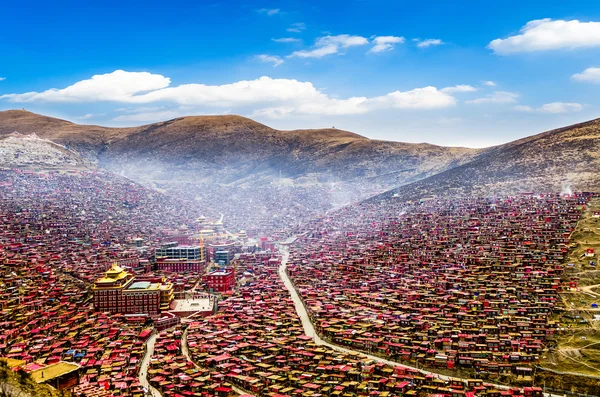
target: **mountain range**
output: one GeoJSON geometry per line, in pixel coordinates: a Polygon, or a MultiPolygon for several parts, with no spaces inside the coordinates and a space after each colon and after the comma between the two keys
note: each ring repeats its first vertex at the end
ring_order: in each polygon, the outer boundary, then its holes
{"type": "MultiPolygon", "coordinates": [[[[40,162],[50,151],[71,166],[101,167],[217,212],[237,213],[235,226],[250,228],[254,225],[286,224],[280,220],[315,215],[334,208],[371,197],[383,198],[394,197],[410,200],[431,196],[467,195],[483,196],[533,191],[600,190],[600,119],[546,132],[502,145],[484,149],[474,149],[373,140],[351,132],[334,129],[280,131],[241,116],[191,116],[131,128],[116,128],[82,125],[21,110],[0,111],[0,165],[40,167],[40,162]],[[15,143],[20,139],[30,147],[24,161],[15,160],[15,143]],[[47,146],[43,155],[31,159],[31,144],[47,146]],[[280,206],[282,210],[273,212],[273,206],[280,206]],[[22,137],[36,133],[35,139],[22,137]]],[[[55,168],[58,160],[47,160],[55,168]]]]}
{"type": "Polygon", "coordinates": [[[480,152],[474,149],[445,147],[427,144],[414,144],[374,140],[346,131],[334,129],[279,131],[241,116],[203,116],[187,117],[131,128],[115,128],[81,125],[20,110],[0,111],[0,135],[17,131],[22,134],[36,134],[72,149],[99,166],[123,173],[128,176],[166,182],[176,174],[178,180],[187,180],[224,183],[247,183],[258,179],[287,178],[295,179],[309,178],[313,181],[347,181],[359,178],[374,178],[396,186],[429,176],[467,162],[480,152]]]}

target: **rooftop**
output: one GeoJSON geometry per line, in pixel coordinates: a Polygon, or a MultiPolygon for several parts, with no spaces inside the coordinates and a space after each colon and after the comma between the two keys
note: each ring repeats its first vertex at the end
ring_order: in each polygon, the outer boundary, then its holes
{"type": "Polygon", "coordinates": [[[42,383],[64,375],[72,372],[79,369],[81,367],[76,364],[61,361],[57,363],[49,365],[49,366],[35,370],[30,373],[31,378],[37,383],[42,383]]]}
{"type": "Polygon", "coordinates": [[[136,282],[132,284],[129,288],[130,289],[146,289],[150,287],[151,283],[146,281],[139,281],[141,282],[136,282]]]}
{"type": "Polygon", "coordinates": [[[218,271],[214,271],[210,273],[209,274],[209,275],[220,276],[225,276],[230,274],[232,273],[228,271],[216,270],[218,271]]]}
{"type": "Polygon", "coordinates": [[[135,292],[140,291],[155,290],[159,290],[159,289],[161,285],[160,283],[153,283],[146,281],[137,281],[139,282],[134,282],[131,286],[124,291],[125,292],[135,292]]]}

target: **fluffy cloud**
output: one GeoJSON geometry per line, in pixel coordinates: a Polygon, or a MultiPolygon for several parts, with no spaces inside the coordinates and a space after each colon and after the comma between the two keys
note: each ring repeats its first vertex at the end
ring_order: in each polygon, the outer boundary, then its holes
{"type": "Polygon", "coordinates": [[[442,40],[438,39],[425,39],[427,40],[418,41],[417,46],[417,47],[422,48],[426,48],[432,46],[436,46],[445,44],[442,40]]]}
{"type": "Polygon", "coordinates": [[[253,115],[277,118],[281,118],[290,114],[321,115],[344,115],[363,114],[378,110],[391,109],[437,109],[449,107],[456,104],[456,99],[450,95],[430,86],[406,91],[396,91],[380,96],[370,98],[364,97],[353,97],[346,99],[337,99],[321,94],[315,100],[299,104],[294,107],[273,107],[256,110],[253,115]]]}
{"type": "Polygon", "coordinates": [[[325,56],[339,53],[343,49],[356,46],[360,46],[368,44],[368,40],[366,38],[359,36],[355,36],[344,34],[342,35],[322,37],[316,40],[314,47],[310,50],[295,51],[288,57],[311,58],[320,58],[325,56]]]}
{"type": "Polygon", "coordinates": [[[124,114],[115,118],[116,121],[149,121],[161,118],[171,118],[181,115],[181,108],[189,112],[190,107],[246,110],[253,109],[255,114],[267,117],[284,117],[290,114],[341,115],[360,114],[383,109],[436,109],[450,107],[457,103],[451,92],[468,92],[470,86],[461,85],[441,90],[431,86],[404,91],[396,91],[380,96],[370,97],[353,97],[345,99],[333,98],[319,90],[311,82],[303,82],[291,79],[275,79],[268,77],[263,77],[253,80],[245,80],[223,85],[187,84],[176,86],[168,86],[171,79],[157,74],[116,71],[112,73],[93,77],[62,89],[51,89],[46,91],[4,95],[0,98],[14,102],[92,102],[105,101],[129,104],[152,104],[152,106],[117,109],[124,114]],[[177,110],[160,107],[167,103],[179,105],[177,110]],[[137,81],[139,86],[134,86],[131,81],[137,81]],[[100,80],[103,84],[96,84],[100,80]]]}
{"type": "Polygon", "coordinates": [[[21,94],[11,94],[1,95],[0,99],[7,99],[14,102],[32,102],[36,101],[57,102],[77,102],[94,100],[95,101],[116,101],[125,102],[132,101],[136,96],[134,95],[162,89],[170,85],[170,79],[161,75],[144,72],[128,72],[121,70],[117,70],[111,73],[100,75],[95,75],[90,79],[80,81],[63,89],[51,89],[41,92],[29,92],[21,94]]]}
{"type": "Polygon", "coordinates": [[[584,106],[578,103],[572,103],[554,102],[552,103],[544,104],[537,110],[544,113],[554,113],[552,114],[564,113],[580,111],[584,106]]]}
{"type": "Polygon", "coordinates": [[[448,93],[455,93],[474,92],[478,89],[470,85],[455,85],[457,86],[448,87],[441,89],[441,92],[448,93]]]}
{"type": "Polygon", "coordinates": [[[259,61],[265,62],[272,63],[274,67],[276,67],[284,63],[284,61],[281,57],[269,55],[261,54],[256,57],[259,61]]]}
{"type": "Polygon", "coordinates": [[[600,46],[600,22],[581,22],[577,20],[553,20],[546,18],[547,19],[534,20],[529,22],[520,30],[520,34],[503,39],[496,39],[489,43],[488,48],[492,49],[496,54],[505,55],[520,53],[552,50],[586,48],[600,46]]]}
{"type": "Polygon", "coordinates": [[[487,103],[496,104],[504,104],[511,103],[515,103],[520,94],[510,92],[502,91],[495,91],[495,92],[487,96],[467,101],[465,103],[474,104],[489,104],[487,103]]]}
{"type": "Polygon", "coordinates": [[[287,29],[288,32],[297,33],[299,33],[305,30],[306,28],[306,27],[305,23],[301,22],[300,22],[290,25],[287,29]]]}
{"type": "Polygon", "coordinates": [[[422,88],[418,88],[407,91],[396,91],[381,97],[376,97],[369,100],[370,104],[374,105],[399,109],[430,109],[450,107],[456,104],[456,99],[452,96],[432,86],[422,88]]]}
{"type": "Polygon", "coordinates": [[[591,67],[586,69],[581,73],[575,74],[571,76],[572,79],[578,81],[583,82],[600,83],[600,68],[596,67],[591,67]]]}
{"type": "Polygon", "coordinates": [[[280,9],[272,9],[265,8],[257,10],[260,13],[265,14],[269,16],[275,15],[280,13],[280,9]]]}
{"type": "Polygon", "coordinates": [[[4,77],[0,77],[0,81],[3,81],[7,79],[4,77]]]}
{"type": "Polygon", "coordinates": [[[495,87],[497,85],[494,81],[488,80],[490,81],[485,81],[484,80],[483,85],[488,86],[495,87]]]}
{"type": "Polygon", "coordinates": [[[293,52],[293,53],[287,57],[311,58],[321,58],[328,55],[337,54],[339,50],[338,46],[332,45],[328,45],[326,46],[318,47],[312,50],[302,50],[293,52]]]}
{"type": "Polygon", "coordinates": [[[285,37],[286,38],[273,38],[272,41],[279,43],[286,43],[301,42],[301,40],[302,39],[285,37]]]}
{"type": "Polygon", "coordinates": [[[525,112],[536,112],[554,114],[559,114],[572,112],[576,112],[582,110],[583,105],[576,103],[552,102],[554,103],[548,103],[536,108],[529,106],[515,106],[514,109],[518,111],[525,112]]]}
{"type": "Polygon", "coordinates": [[[371,53],[378,53],[391,50],[393,49],[395,44],[401,44],[405,42],[405,37],[387,36],[378,36],[373,39],[374,46],[368,51],[371,53]]]}

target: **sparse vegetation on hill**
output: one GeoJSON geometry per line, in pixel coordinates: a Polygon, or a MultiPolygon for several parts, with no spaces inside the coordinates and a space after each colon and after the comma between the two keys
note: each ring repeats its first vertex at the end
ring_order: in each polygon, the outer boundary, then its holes
{"type": "Polygon", "coordinates": [[[590,201],[570,239],[569,252],[565,262],[567,269],[563,282],[566,286],[561,294],[562,306],[554,315],[554,319],[560,323],[559,332],[552,340],[548,350],[541,359],[540,366],[551,371],[538,371],[539,382],[551,388],[596,395],[600,390],[600,309],[592,307],[596,304],[600,304],[600,294],[593,289],[600,284],[600,273],[596,265],[600,248],[600,218],[593,215],[600,210],[600,198],[595,198],[590,201]],[[585,255],[590,248],[595,250],[593,256],[585,255]],[[568,288],[571,281],[573,288],[568,288]]]}
{"type": "Polygon", "coordinates": [[[318,180],[350,180],[358,178],[383,178],[390,187],[422,178],[466,162],[480,151],[464,148],[449,148],[426,144],[413,144],[372,140],[354,133],[335,129],[280,131],[240,116],[201,116],[187,117],[131,128],[112,128],[80,125],[23,111],[0,111],[0,136],[17,131],[24,134],[36,133],[40,137],[50,139],[78,152],[103,166],[113,170],[122,171],[129,176],[158,180],[171,178],[175,173],[182,178],[223,183],[229,183],[251,176],[255,181],[267,177],[287,177],[296,178],[313,176],[318,180]]]}
{"type": "Polygon", "coordinates": [[[404,199],[414,200],[429,196],[457,196],[461,195],[484,196],[530,192],[584,191],[597,191],[600,186],[600,119],[554,130],[488,149],[472,161],[398,189],[386,193],[383,197],[395,196],[404,199]]]}

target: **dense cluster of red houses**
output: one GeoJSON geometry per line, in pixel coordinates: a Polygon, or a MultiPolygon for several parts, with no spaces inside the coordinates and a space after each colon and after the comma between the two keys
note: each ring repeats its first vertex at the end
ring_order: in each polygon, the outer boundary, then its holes
{"type": "Polygon", "coordinates": [[[344,205],[361,200],[374,194],[373,185],[369,184],[362,186],[357,183],[348,184],[336,183],[319,185],[311,184],[288,184],[275,182],[267,185],[250,183],[236,186],[214,184],[208,190],[205,186],[195,183],[184,184],[179,181],[167,189],[168,193],[175,197],[184,197],[189,199],[190,205],[200,206],[202,210],[217,218],[219,213],[226,214],[224,221],[226,229],[234,231],[245,230],[250,238],[265,235],[285,237],[289,228],[302,224],[308,219],[315,218],[326,212],[344,205]]]}
{"type": "Polygon", "coordinates": [[[463,368],[477,373],[531,375],[531,365],[537,361],[545,347],[546,340],[556,332],[557,324],[550,318],[562,287],[563,263],[570,233],[574,228],[590,195],[564,197],[524,195],[500,200],[472,199],[448,201],[428,201],[405,209],[394,202],[368,204],[347,208],[311,225],[292,251],[288,272],[301,296],[320,335],[337,344],[390,357],[396,361],[416,363],[430,367],[463,368]]]}
{"type": "MultiPolygon", "coordinates": [[[[144,324],[149,319],[95,311],[90,290],[95,279],[114,263],[134,268],[144,261],[145,252],[133,251],[126,243],[134,237],[141,237],[148,241],[161,241],[160,230],[174,228],[195,216],[165,198],[126,180],[95,173],[60,175],[0,171],[0,357],[11,358],[27,371],[35,371],[61,361],[78,363],[82,394],[101,395],[107,392],[116,396],[143,396],[143,390],[137,379],[140,361],[144,354],[144,324]]],[[[200,280],[197,276],[173,276],[171,280],[177,289],[182,290],[200,280]]]]}
{"type": "MultiPolygon", "coordinates": [[[[211,284],[199,275],[149,271],[153,249],[184,224],[192,230],[199,215],[194,208],[120,178],[96,172],[38,174],[19,171],[0,171],[0,355],[30,373],[62,362],[77,363],[79,386],[73,390],[78,396],[144,396],[138,376],[152,327],[159,332],[148,374],[149,382],[166,397],[236,395],[236,390],[269,397],[302,396],[309,397],[402,396],[495,397],[511,395],[541,396],[541,388],[501,390],[479,379],[448,381],[400,366],[390,366],[318,345],[305,335],[293,303],[277,273],[280,262],[273,239],[259,241],[261,252],[243,253],[229,267],[212,272],[211,284]],[[216,314],[193,320],[186,331],[175,316],[142,316],[100,312],[93,305],[92,285],[101,277],[117,280],[124,271],[137,273],[138,295],[163,278],[176,298],[196,294],[203,283],[215,290],[227,291],[216,314]]],[[[557,328],[550,318],[563,282],[562,264],[569,236],[589,196],[525,196],[501,200],[428,201],[405,208],[393,201],[360,204],[307,223],[292,250],[288,270],[319,333],[333,343],[431,367],[475,369],[479,373],[512,373],[525,376],[544,348],[545,341],[557,328]]]]}
{"type": "Polygon", "coordinates": [[[219,313],[191,323],[187,331],[187,345],[194,365],[180,353],[180,345],[176,337],[167,337],[165,343],[171,351],[160,354],[155,366],[157,376],[150,381],[165,395],[171,397],[205,395],[210,387],[216,395],[229,393],[230,386],[258,396],[280,397],[293,396],[317,397],[322,396],[350,397],[359,396],[406,396],[445,395],[454,397],[527,395],[541,396],[541,388],[498,390],[492,385],[477,379],[465,380],[454,379],[448,381],[400,366],[391,366],[375,362],[367,358],[339,352],[314,343],[311,337],[306,336],[289,294],[278,276],[279,261],[245,254],[238,265],[240,272],[246,275],[248,281],[234,295],[219,303],[219,313]]]}

